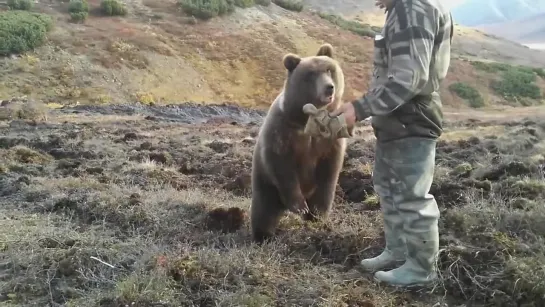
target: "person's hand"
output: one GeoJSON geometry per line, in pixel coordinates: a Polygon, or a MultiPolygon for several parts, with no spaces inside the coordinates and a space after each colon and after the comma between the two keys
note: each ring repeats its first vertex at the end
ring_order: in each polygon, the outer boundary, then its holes
{"type": "Polygon", "coordinates": [[[356,112],[354,107],[352,103],[343,103],[340,108],[336,110],[331,113],[331,116],[334,117],[338,116],[342,114],[344,117],[345,123],[348,129],[350,129],[355,125],[356,121],[356,112]]]}

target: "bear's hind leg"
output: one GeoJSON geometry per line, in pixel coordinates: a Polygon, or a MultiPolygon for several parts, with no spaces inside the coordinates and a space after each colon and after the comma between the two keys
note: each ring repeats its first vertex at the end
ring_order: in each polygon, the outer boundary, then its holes
{"type": "Polygon", "coordinates": [[[304,220],[315,221],[327,217],[333,205],[336,187],[343,161],[343,158],[339,157],[342,152],[338,152],[321,161],[318,165],[316,171],[316,190],[309,198],[307,202],[309,207],[310,212],[304,216],[304,220]]]}
{"type": "Polygon", "coordinates": [[[253,188],[252,202],[250,210],[250,222],[252,234],[252,238],[256,243],[261,244],[269,240],[273,237],[280,219],[285,210],[278,194],[278,192],[274,186],[263,184],[256,184],[253,188]]]}

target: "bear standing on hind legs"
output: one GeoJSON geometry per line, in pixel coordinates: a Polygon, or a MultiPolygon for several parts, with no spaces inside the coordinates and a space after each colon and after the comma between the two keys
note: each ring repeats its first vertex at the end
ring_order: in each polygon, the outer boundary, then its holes
{"type": "Polygon", "coordinates": [[[341,107],[344,88],[344,77],[342,69],[333,57],[333,47],[329,44],[323,44],[316,55],[302,58],[294,54],[284,55],[283,64],[287,71],[287,77],[282,91],[271,105],[259,132],[253,155],[252,168],[252,202],[250,211],[250,221],[253,241],[261,243],[273,236],[280,219],[287,210],[300,214],[307,220],[328,216],[332,206],[339,174],[342,167],[346,148],[346,139],[342,137],[319,138],[303,133],[309,117],[303,110],[303,106],[310,104],[319,109],[326,109],[331,112],[341,107]]]}

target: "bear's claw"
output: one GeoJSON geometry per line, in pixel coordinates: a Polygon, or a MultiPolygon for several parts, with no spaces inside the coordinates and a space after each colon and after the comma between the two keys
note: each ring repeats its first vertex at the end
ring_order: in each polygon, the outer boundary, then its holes
{"type": "Polygon", "coordinates": [[[309,209],[307,204],[306,201],[303,201],[291,206],[289,209],[292,212],[296,214],[305,214],[309,212],[309,209]]]}

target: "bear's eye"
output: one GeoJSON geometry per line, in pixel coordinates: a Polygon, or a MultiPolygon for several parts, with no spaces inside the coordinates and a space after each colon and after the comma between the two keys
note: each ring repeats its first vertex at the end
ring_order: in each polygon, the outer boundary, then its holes
{"type": "Polygon", "coordinates": [[[327,72],[327,74],[331,75],[332,74],[332,70],[328,68],[326,72],[327,72]]]}

